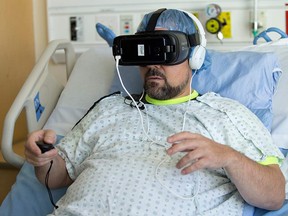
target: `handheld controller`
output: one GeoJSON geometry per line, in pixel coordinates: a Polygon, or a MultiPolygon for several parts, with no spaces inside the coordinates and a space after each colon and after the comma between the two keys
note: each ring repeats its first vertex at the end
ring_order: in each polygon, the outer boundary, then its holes
{"type": "Polygon", "coordinates": [[[52,149],[54,149],[54,146],[51,144],[46,143],[43,141],[36,141],[37,146],[41,149],[42,154],[52,149]]]}

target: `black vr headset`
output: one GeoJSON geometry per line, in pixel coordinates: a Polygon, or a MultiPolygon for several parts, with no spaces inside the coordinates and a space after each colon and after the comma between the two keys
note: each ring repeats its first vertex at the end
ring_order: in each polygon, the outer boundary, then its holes
{"type": "MultiPolygon", "coordinates": [[[[158,18],[165,9],[160,9],[153,13],[144,32],[139,32],[134,35],[125,35],[114,38],[113,45],[113,53],[114,57],[119,56],[121,57],[119,61],[119,65],[137,65],[141,66],[150,65],[173,65],[181,63],[189,58],[190,52],[190,48],[200,45],[201,41],[198,33],[188,35],[182,32],[178,31],[170,31],[163,30],[155,31],[155,28],[158,18]]],[[[205,44],[206,46],[206,39],[205,44]]]]}

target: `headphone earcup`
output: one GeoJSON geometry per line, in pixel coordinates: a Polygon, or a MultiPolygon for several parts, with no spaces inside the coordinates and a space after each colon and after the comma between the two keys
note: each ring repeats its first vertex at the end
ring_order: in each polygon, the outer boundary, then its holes
{"type": "Polygon", "coordinates": [[[190,55],[189,61],[189,65],[191,69],[200,69],[204,62],[205,58],[206,51],[205,47],[204,47],[200,45],[199,45],[195,47],[194,47],[190,55]]]}

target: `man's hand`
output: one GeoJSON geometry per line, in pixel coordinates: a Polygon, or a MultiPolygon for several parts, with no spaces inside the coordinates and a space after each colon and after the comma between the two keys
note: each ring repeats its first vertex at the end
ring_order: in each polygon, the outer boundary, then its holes
{"type": "Polygon", "coordinates": [[[250,159],[241,153],[228,146],[223,145],[216,142],[199,134],[187,132],[181,132],[168,137],[167,141],[173,145],[166,151],[170,156],[178,152],[188,152],[185,156],[180,159],[176,166],[177,168],[182,169],[182,174],[187,174],[200,169],[210,168],[211,169],[224,168],[232,182],[234,183],[242,197],[243,197],[245,201],[254,206],[270,210],[274,210],[278,209],[282,206],[285,196],[285,180],[278,164],[262,165],[250,159]]]}
{"type": "Polygon", "coordinates": [[[73,182],[69,176],[67,172],[65,162],[59,155],[56,148],[50,150],[44,153],[41,153],[41,149],[37,146],[36,142],[39,141],[45,141],[43,142],[53,145],[56,141],[56,133],[51,130],[39,130],[29,134],[27,141],[25,145],[25,152],[26,160],[30,163],[35,167],[35,173],[40,182],[45,183],[47,172],[51,165],[51,161],[53,161],[53,165],[50,172],[49,184],[50,188],[57,188],[70,185],[73,182]]]}
{"type": "Polygon", "coordinates": [[[218,143],[214,141],[199,134],[192,133],[188,132],[181,132],[168,137],[167,141],[173,145],[167,150],[168,155],[174,154],[178,152],[188,152],[175,166],[180,169],[183,168],[181,172],[183,174],[187,174],[200,169],[210,168],[211,169],[224,168],[231,162],[231,158],[233,158],[233,154],[235,154],[235,150],[227,146],[218,143]]]}
{"type": "Polygon", "coordinates": [[[56,141],[56,135],[54,131],[50,130],[41,130],[33,132],[32,133],[28,135],[28,137],[27,141],[25,145],[25,154],[26,160],[34,166],[42,166],[48,164],[57,154],[57,150],[53,149],[42,154],[40,149],[36,144],[37,141],[45,141],[43,142],[53,145],[56,141]]]}

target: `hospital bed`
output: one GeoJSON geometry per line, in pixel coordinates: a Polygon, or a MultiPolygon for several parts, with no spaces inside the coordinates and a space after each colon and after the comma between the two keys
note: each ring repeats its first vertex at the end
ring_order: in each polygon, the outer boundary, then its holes
{"type": "MultiPolygon", "coordinates": [[[[50,128],[56,131],[59,138],[65,135],[86,112],[93,103],[103,96],[115,91],[124,91],[115,72],[115,63],[111,49],[108,45],[99,45],[86,50],[77,60],[73,46],[69,41],[61,40],[55,40],[50,43],[37,63],[19,93],[6,116],[4,127],[2,143],[2,152],[6,161],[14,166],[21,168],[16,181],[11,191],[3,202],[0,209],[0,215],[21,215],[38,216],[45,215],[53,210],[45,187],[38,182],[34,174],[33,167],[26,162],[22,157],[13,151],[13,134],[15,122],[22,110],[26,109],[28,128],[29,132],[43,128],[50,128]],[[67,79],[64,83],[59,81],[57,74],[51,72],[49,65],[51,59],[58,59],[65,56],[66,74],[67,79]]],[[[236,51],[223,52],[208,50],[209,58],[205,59],[204,66],[195,74],[192,86],[202,94],[208,91],[215,91],[222,95],[238,100],[244,104],[257,115],[271,132],[275,142],[284,152],[288,147],[288,61],[288,38],[282,38],[278,40],[249,46],[236,51]]],[[[140,77],[135,66],[120,66],[120,73],[128,92],[141,93],[140,77]]],[[[53,197],[56,202],[65,192],[66,188],[52,190],[53,197]]],[[[288,215],[287,204],[278,212],[268,212],[267,215],[288,215]]],[[[245,216],[253,215],[254,208],[248,205],[245,209],[245,216]]],[[[281,169],[288,173],[286,162],[281,169]]],[[[258,209],[258,215],[265,214],[258,209]]]]}

